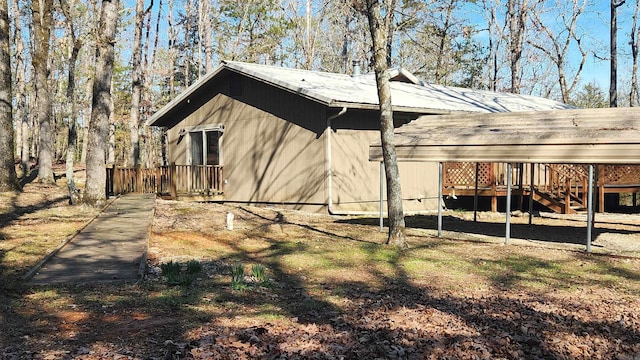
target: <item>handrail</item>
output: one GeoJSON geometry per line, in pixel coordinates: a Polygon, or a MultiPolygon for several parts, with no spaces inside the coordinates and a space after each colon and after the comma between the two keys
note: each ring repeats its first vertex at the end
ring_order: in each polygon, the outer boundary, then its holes
{"type": "Polygon", "coordinates": [[[587,201],[587,186],[588,176],[578,169],[577,165],[570,166],[563,164],[543,164],[545,175],[542,182],[538,184],[540,188],[560,199],[564,199],[565,204],[565,208],[570,206],[571,200],[577,201],[580,205],[585,205],[587,201]]]}
{"type": "Polygon", "coordinates": [[[220,165],[173,165],[154,168],[146,168],[138,167],[134,168],[112,167],[107,167],[107,194],[114,195],[128,193],[145,193],[168,194],[174,197],[185,194],[216,195],[224,194],[224,167],[220,165]]]}

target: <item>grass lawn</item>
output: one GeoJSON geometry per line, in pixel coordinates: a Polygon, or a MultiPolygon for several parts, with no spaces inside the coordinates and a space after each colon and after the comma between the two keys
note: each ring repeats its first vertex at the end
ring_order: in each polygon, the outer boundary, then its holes
{"type": "Polygon", "coordinates": [[[19,277],[91,216],[86,210],[64,205],[49,192],[52,204],[31,207],[14,217],[17,201],[3,206],[0,249],[0,358],[94,359],[109,358],[165,358],[370,359],[508,359],[533,358],[584,359],[640,359],[640,259],[635,257],[592,255],[564,246],[502,245],[488,241],[433,237],[426,227],[432,226],[432,219],[423,219],[428,225],[407,230],[410,250],[402,251],[383,245],[385,238],[371,219],[341,218],[264,208],[158,201],[150,245],[147,279],[135,284],[34,287],[20,283],[19,277]],[[161,275],[168,262],[181,263],[183,275],[189,262],[201,265],[181,286],[161,275]],[[234,230],[225,230],[226,214],[234,213],[234,230]]]}

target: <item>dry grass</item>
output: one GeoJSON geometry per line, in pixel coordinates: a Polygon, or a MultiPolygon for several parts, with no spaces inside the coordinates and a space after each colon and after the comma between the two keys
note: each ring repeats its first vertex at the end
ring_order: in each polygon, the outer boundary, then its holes
{"type": "MultiPolygon", "coordinates": [[[[408,231],[411,248],[405,252],[384,245],[385,235],[378,232],[375,219],[341,218],[274,209],[165,201],[158,201],[151,240],[148,279],[138,284],[48,287],[10,286],[0,296],[0,352],[4,357],[99,358],[121,356],[125,358],[181,358],[187,355],[197,358],[337,358],[422,358],[461,357],[524,358],[546,357],[582,359],[640,355],[640,258],[585,254],[573,245],[531,242],[506,246],[483,235],[481,228],[462,234],[451,229],[446,233],[460,237],[440,239],[433,237],[433,217],[409,218],[414,228],[408,231]],[[168,286],[159,274],[159,265],[172,260],[184,263],[195,258],[204,266],[191,286],[168,286]],[[248,275],[246,289],[238,292],[231,287],[231,265],[242,264],[249,276],[252,264],[264,265],[271,283],[258,287],[248,275]],[[234,213],[234,231],[224,229],[228,212],[234,213]]],[[[33,195],[34,206],[3,223],[0,264],[3,279],[14,280],[91,216],[85,209],[67,206],[55,196],[47,200],[33,195]]],[[[448,217],[449,227],[458,224],[448,217]]]]}

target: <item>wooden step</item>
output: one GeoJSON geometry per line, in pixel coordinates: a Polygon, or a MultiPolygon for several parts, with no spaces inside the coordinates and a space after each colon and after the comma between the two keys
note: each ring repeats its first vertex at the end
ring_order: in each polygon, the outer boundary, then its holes
{"type": "Polygon", "coordinates": [[[564,199],[560,199],[556,196],[550,193],[540,191],[535,188],[531,195],[535,201],[545,206],[551,210],[557,213],[566,214],[573,214],[577,213],[572,206],[565,206],[565,202],[564,199]]]}

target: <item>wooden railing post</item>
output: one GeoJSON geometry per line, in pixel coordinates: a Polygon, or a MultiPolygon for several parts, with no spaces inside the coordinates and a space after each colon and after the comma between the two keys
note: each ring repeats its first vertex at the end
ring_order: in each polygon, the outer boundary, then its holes
{"type": "Polygon", "coordinates": [[[493,212],[497,212],[497,170],[496,172],[497,165],[496,163],[492,163],[490,167],[490,177],[492,194],[491,197],[491,211],[493,212]]]}
{"type": "Polygon", "coordinates": [[[177,199],[177,173],[176,175],[177,170],[175,162],[173,162],[170,167],[169,170],[169,184],[170,192],[172,199],[177,199]]]}
{"type": "Polygon", "coordinates": [[[121,174],[118,168],[115,167],[115,164],[113,167],[113,191],[114,195],[116,195],[120,194],[121,188],[121,174]]]}
{"type": "Polygon", "coordinates": [[[154,192],[158,195],[161,191],[162,167],[161,169],[161,166],[157,166],[155,170],[154,185],[154,192]]]}
{"type": "Polygon", "coordinates": [[[605,187],[604,189],[605,182],[604,165],[598,165],[597,173],[598,179],[597,184],[598,182],[598,212],[603,213],[604,213],[605,209],[605,187]]]}
{"type": "Polygon", "coordinates": [[[106,177],[105,192],[106,198],[110,198],[109,197],[113,191],[114,177],[114,172],[113,170],[114,168],[112,164],[107,164],[105,168],[106,173],[106,177]]]}
{"type": "Polygon", "coordinates": [[[571,211],[571,206],[570,208],[571,202],[571,180],[567,175],[565,178],[565,188],[564,192],[565,198],[564,210],[564,214],[569,214],[571,211]]]}
{"type": "Polygon", "coordinates": [[[139,193],[143,192],[142,189],[143,185],[142,176],[142,171],[141,164],[138,164],[135,169],[135,178],[133,192],[135,193],[139,193]]]}
{"type": "Polygon", "coordinates": [[[219,185],[218,183],[219,188],[219,192],[224,194],[225,181],[224,178],[224,167],[221,166],[219,172],[219,185]]]}

